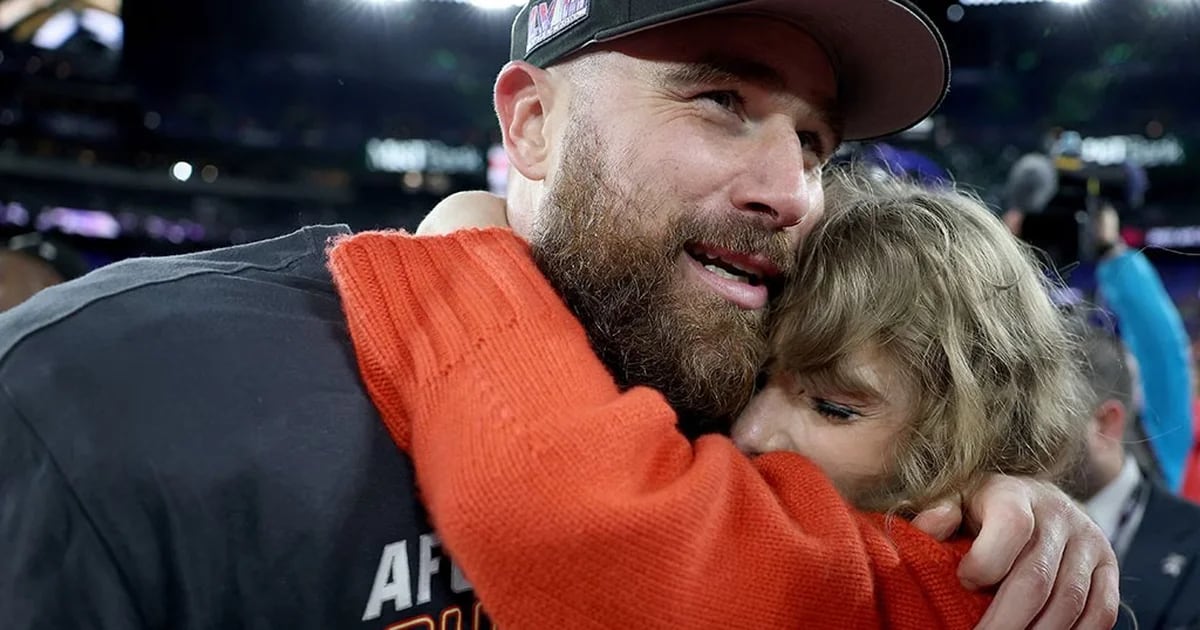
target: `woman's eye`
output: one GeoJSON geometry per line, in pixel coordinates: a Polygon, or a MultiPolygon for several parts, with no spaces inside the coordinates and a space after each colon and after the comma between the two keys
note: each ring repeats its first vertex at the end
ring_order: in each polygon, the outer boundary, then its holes
{"type": "Polygon", "coordinates": [[[742,104],[742,99],[740,95],[732,91],[714,91],[701,94],[698,98],[708,100],[727,110],[734,111],[739,110],[742,104]]]}
{"type": "Polygon", "coordinates": [[[814,409],[822,415],[832,420],[840,422],[847,422],[857,419],[861,414],[851,407],[832,402],[824,399],[814,398],[813,401],[814,409]]]}

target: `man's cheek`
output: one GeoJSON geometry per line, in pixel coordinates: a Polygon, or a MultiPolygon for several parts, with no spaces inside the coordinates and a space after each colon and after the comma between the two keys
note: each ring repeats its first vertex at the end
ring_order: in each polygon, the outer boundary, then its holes
{"type": "Polygon", "coordinates": [[[809,210],[810,217],[806,221],[806,223],[815,223],[824,215],[825,209],[825,198],[823,186],[819,180],[809,187],[809,193],[810,197],[809,210]]]}

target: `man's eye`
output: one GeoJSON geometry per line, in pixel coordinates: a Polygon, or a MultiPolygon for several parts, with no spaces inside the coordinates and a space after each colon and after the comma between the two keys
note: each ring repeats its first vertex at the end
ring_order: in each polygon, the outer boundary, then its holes
{"type": "Polygon", "coordinates": [[[713,91],[700,94],[698,98],[711,101],[725,109],[732,111],[739,111],[744,101],[738,93],[731,91],[713,91]]]}
{"type": "Polygon", "coordinates": [[[804,131],[797,132],[797,134],[805,150],[810,151],[819,157],[822,161],[828,157],[824,141],[819,133],[804,131]]]}

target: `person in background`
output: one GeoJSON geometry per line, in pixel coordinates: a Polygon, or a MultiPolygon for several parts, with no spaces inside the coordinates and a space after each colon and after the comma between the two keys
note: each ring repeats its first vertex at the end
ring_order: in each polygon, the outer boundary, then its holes
{"type": "Polygon", "coordinates": [[[1067,487],[1073,496],[1084,502],[1089,513],[1110,539],[1120,561],[1122,601],[1130,607],[1141,630],[1200,627],[1200,537],[1200,507],[1180,498],[1153,481],[1127,447],[1139,440],[1135,425],[1138,381],[1130,356],[1116,336],[1107,330],[1080,322],[1083,351],[1082,367],[1091,387],[1092,416],[1085,459],[1067,487]]]}
{"type": "Polygon", "coordinates": [[[1200,504],[1200,364],[1195,362],[1197,353],[1193,344],[1192,356],[1193,428],[1193,444],[1185,464],[1183,485],[1181,491],[1181,496],[1200,504]]]}
{"type": "Polygon", "coordinates": [[[69,281],[85,274],[90,270],[86,260],[74,249],[57,239],[36,232],[11,238],[0,250],[0,312],[10,310],[44,289],[69,281]]]}
{"type": "Polygon", "coordinates": [[[1053,270],[1062,270],[1075,263],[1082,256],[1078,234],[1077,211],[1083,204],[1088,175],[1081,157],[1082,138],[1077,131],[1055,130],[1045,136],[1043,151],[1024,155],[1015,163],[1010,171],[1006,188],[1007,210],[1002,216],[1011,231],[1035,247],[1044,262],[1053,270]]]}
{"type": "Polygon", "coordinates": [[[1115,315],[1123,343],[1131,352],[1140,374],[1142,405],[1136,417],[1136,430],[1145,436],[1152,457],[1167,489],[1177,494],[1182,490],[1185,465],[1195,442],[1193,427],[1193,400],[1190,346],[1180,313],[1168,294],[1159,275],[1142,252],[1128,247],[1121,239],[1118,212],[1109,204],[1101,210],[1094,224],[1098,263],[1096,271],[1097,291],[1100,300],[1115,315]]]}

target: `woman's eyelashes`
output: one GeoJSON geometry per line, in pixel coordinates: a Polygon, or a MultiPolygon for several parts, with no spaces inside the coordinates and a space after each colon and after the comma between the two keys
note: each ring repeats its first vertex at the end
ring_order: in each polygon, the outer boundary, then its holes
{"type": "Polygon", "coordinates": [[[807,386],[801,386],[794,390],[798,399],[809,406],[815,411],[830,421],[840,423],[849,423],[855,421],[863,416],[862,410],[853,405],[837,402],[831,399],[815,395],[807,386]]]}
{"type": "Polygon", "coordinates": [[[852,407],[821,398],[813,397],[812,402],[814,410],[829,419],[838,422],[851,422],[861,417],[861,413],[852,407]]]}

